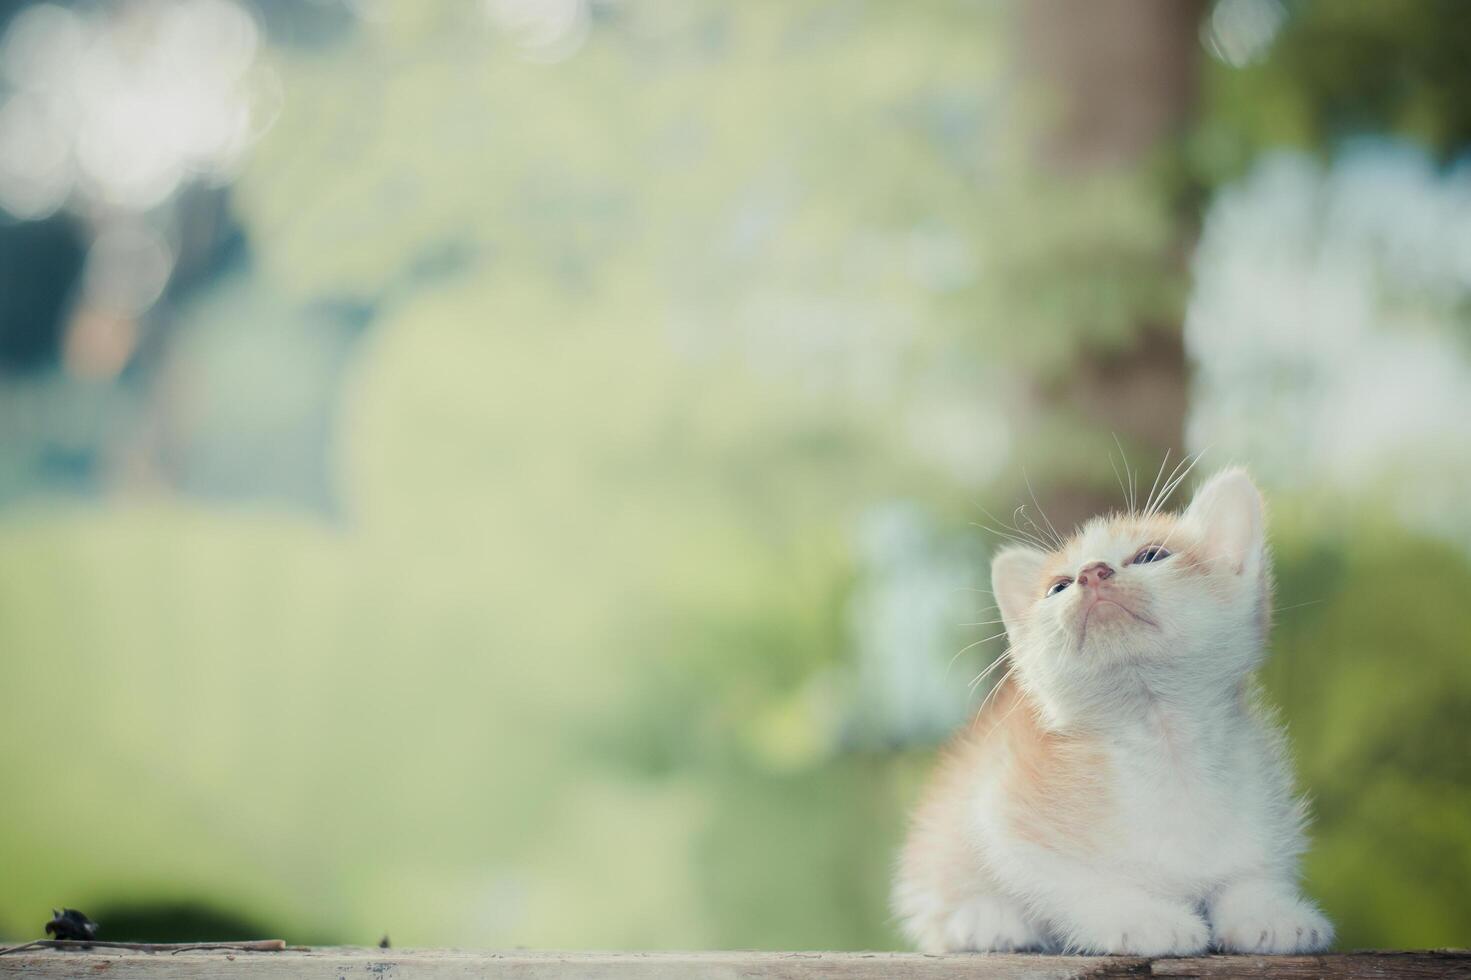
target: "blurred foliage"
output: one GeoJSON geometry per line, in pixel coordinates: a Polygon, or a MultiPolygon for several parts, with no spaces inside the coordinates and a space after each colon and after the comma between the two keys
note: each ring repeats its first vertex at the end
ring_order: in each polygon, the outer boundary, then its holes
{"type": "MultiPolygon", "coordinates": [[[[285,108],[231,190],[248,248],[170,311],[180,328],[163,375],[186,405],[169,432],[191,457],[182,487],[233,487],[232,504],[158,494],[10,509],[0,527],[0,648],[6,656],[0,763],[12,802],[0,833],[0,923],[13,932],[52,904],[137,903],[205,902],[284,929],[287,940],[592,947],[894,947],[886,880],[906,811],[931,750],[893,735],[860,687],[853,604],[878,577],[854,529],[892,501],[922,501],[934,540],[974,539],[975,501],[1018,459],[1037,481],[1106,474],[1111,441],[1037,402],[1037,381],[1066,385],[1091,357],[1129,345],[1143,323],[1174,323],[1185,292],[1180,273],[1159,266],[1178,233],[1181,178],[1170,161],[1062,184],[1031,173],[1006,83],[1007,10],[935,0],[918,4],[600,4],[588,42],[568,61],[532,62],[472,4],[387,4],[334,39],[272,48],[285,108]],[[252,448],[288,461],[290,499],[318,505],[311,515],[262,503],[252,448]]],[[[1308,878],[1350,947],[1465,944],[1468,824],[1466,552],[1404,535],[1368,498],[1325,514],[1310,488],[1276,501],[1282,613],[1266,686],[1283,708],[1321,817],[1308,878]]],[[[1393,5],[1410,26],[1366,4],[1298,5],[1260,63],[1209,68],[1201,123],[1187,150],[1209,184],[1282,140],[1324,146],[1340,134],[1340,77],[1373,78],[1379,64],[1410,64],[1402,100],[1358,99],[1372,125],[1417,134],[1446,149],[1460,139],[1458,76],[1416,45],[1436,45],[1437,3],[1393,5]],[[1350,33],[1367,41],[1323,51],[1322,38],[1350,33]]],[[[936,560],[957,589],[983,584],[984,556],[963,550],[936,560]]],[[[995,648],[981,644],[942,676],[961,689],[995,648]]]]}
{"type": "Polygon", "coordinates": [[[1471,9],[1456,0],[1290,0],[1286,24],[1265,55],[1241,66],[1220,64],[1206,75],[1205,112],[1191,156],[1210,184],[1239,176],[1259,153],[1276,148],[1331,150],[1353,137],[1397,135],[1423,143],[1444,159],[1458,158],[1471,143],[1471,62],[1464,56],[1471,44],[1471,9]]]}
{"type": "Polygon", "coordinates": [[[1471,662],[1463,655],[1471,627],[1471,611],[1461,599],[1471,582],[1465,553],[1430,539],[1407,537],[1401,529],[1381,520],[1355,519],[1352,539],[1344,538],[1340,513],[1332,524],[1298,506],[1275,521],[1298,530],[1278,537],[1278,627],[1264,681],[1288,720],[1303,785],[1310,788],[1317,820],[1306,866],[1310,887],[1338,925],[1344,947],[1431,947],[1463,942],[1471,919],[1465,900],[1465,882],[1471,879],[1471,737],[1471,662]]]}
{"type": "MultiPolygon", "coordinates": [[[[207,904],[179,901],[164,902],[123,903],[104,906],[94,910],[99,920],[107,925],[96,935],[99,939],[112,942],[145,942],[154,943],[212,941],[216,939],[250,939],[272,936],[279,931],[256,921],[214,908],[207,904]]],[[[313,942],[324,943],[330,941],[320,936],[313,942]]]]}

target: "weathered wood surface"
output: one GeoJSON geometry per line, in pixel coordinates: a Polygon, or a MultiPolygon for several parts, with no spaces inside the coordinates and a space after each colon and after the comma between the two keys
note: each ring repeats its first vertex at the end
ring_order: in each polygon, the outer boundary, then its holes
{"type": "Polygon", "coordinates": [[[149,953],[109,950],[35,950],[0,957],[0,977],[75,978],[105,977],[109,980],[176,980],[199,977],[247,980],[394,980],[463,980],[474,977],[495,980],[874,980],[878,978],[918,978],[924,980],[1063,980],[1088,977],[1208,978],[1215,980],[1234,978],[1471,978],[1471,951],[1367,952],[1318,956],[1214,956],[1191,958],[1088,957],[986,954],[939,956],[897,953],[789,953],[763,952],[621,953],[489,952],[443,950],[322,948],[279,952],[194,951],[174,953],[149,953]]]}

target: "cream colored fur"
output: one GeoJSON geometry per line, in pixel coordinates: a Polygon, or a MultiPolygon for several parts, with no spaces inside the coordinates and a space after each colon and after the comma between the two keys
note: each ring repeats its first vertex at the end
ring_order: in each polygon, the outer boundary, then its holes
{"type": "Polygon", "coordinates": [[[1013,546],[993,560],[993,587],[1009,639],[1012,669],[969,728],[951,746],[917,811],[899,863],[892,904],[908,937],[925,951],[1037,949],[1149,955],[1194,954],[1210,948],[1236,952],[1285,953],[1324,949],[1333,941],[1331,923],[1298,891],[1298,858],[1304,847],[1305,808],[1294,794],[1282,733],[1257,698],[1252,677],[1264,654],[1270,603],[1270,574],[1261,497],[1244,471],[1228,470],[1208,481],[1184,514],[1132,513],[1096,519],[1053,550],[1013,546]],[[1166,547],[1168,558],[1135,562],[1145,546],[1166,547]]]}

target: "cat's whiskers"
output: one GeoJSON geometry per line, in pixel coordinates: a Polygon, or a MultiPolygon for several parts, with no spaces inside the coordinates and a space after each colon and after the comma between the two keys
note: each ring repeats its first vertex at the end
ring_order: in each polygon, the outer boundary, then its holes
{"type": "MultiPolygon", "coordinates": [[[[1024,506],[1017,508],[1013,516],[1020,515],[1038,536],[1045,536],[1049,533],[1037,524],[1025,510],[1024,506]]],[[[1045,550],[1053,550],[1054,547],[1061,548],[1060,544],[1055,545],[1049,542],[1045,546],[1045,550]]]]}
{"type": "Polygon", "coordinates": [[[1137,513],[1137,498],[1136,475],[1129,465],[1126,454],[1117,433],[1113,433],[1113,438],[1118,449],[1125,474],[1128,478],[1128,486],[1125,492],[1127,511],[1131,515],[1137,513]]]}
{"type": "Polygon", "coordinates": [[[1288,611],[1322,603],[1326,601],[1322,599],[1315,599],[1275,609],[1274,612],[1278,613],[1288,611]]]}
{"type": "Polygon", "coordinates": [[[1012,523],[1008,526],[1018,533],[1024,536],[1030,543],[1044,551],[1049,551],[1052,547],[1042,531],[1026,511],[1024,505],[1016,507],[1012,515],[1012,523]],[[1022,525],[1023,520],[1029,525],[1030,530],[1022,525]]]}
{"type": "Polygon", "coordinates": [[[1017,669],[1017,664],[1009,655],[1009,651],[1002,658],[1011,662],[1011,666],[998,678],[987,693],[975,714],[972,723],[972,731],[985,716],[988,705],[993,703],[999,692],[1013,676],[1017,669]]]}
{"type": "Polygon", "coordinates": [[[1150,499],[1142,516],[1149,517],[1159,513],[1182,482],[1186,479],[1207,452],[1203,449],[1192,455],[1187,453],[1175,466],[1161,488],[1157,500],[1152,493],[1150,499]]]}
{"type": "Polygon", "coordinates": [[[1153,482],[1146,500],[1146,514],[1149,512],[1161,477],[1168,462],[1171,450],[1167,448],[1162,459],[1159,469],[1153,482]]]}
{"type": "MultiPolygon", "coordinates": [[[[1047,550],[1045,543],[1025,532],[1006,530],[1002,528],[977,522],[970,522],[972,526],[996,535],[1009,541],[1014,544],[1030,547],[1038,547],[1047,550]]],[[[991,520],[997,520],[993,514],[991,520]]]]}
{"type": "MultiPolygon", "coordinates": [[[[1030,532],[1015,523],[1007,524],[983,506],[980,506],[981,511],[997,526],[987,527],[983,525],[978,525],[990,530],[1010,535],[1018,542],[1050,551],[1050,544],[1038,533],[1030,532]]],[[[1024,509],[1019,506],[1013,514],[1013,518],[1024,509]]]]}
{"type": "Polygon", "coordinates": [[[1030,711],[1031,705],[1030,699],[1023,697],[1018,697],[1010,710],[1001,718],[996,721],[992,728],[993,732],[997,728],[1002,726],[1017,710],[1025,705],[1030,711]]]}
{"type": "Polygon", "coordinates": [[[1007,635],[1004,629],[1003,631],[970,643],[960,649],[951,659],[952,665],[957,658],[968,651],[987,642],[990,642],[1007,635]]]}
{"type": "Polygon", "coordinates": [[[971,680],[968,684],[968,689],[972,696],[976,690],[988,674],[995,670],[998,666],[1007,661],[1007,652],[1003,650],[1003,653],[994,660],[971,680]]]}
{"type": "Polygon", "coordinates": [[[1056,548],[1060,550],[1064,546],[1065,542],[1062,536],[1057,530],[1046,514],[1038,499],[1027,475],[1024,468],[1023,478],[1029,494],[1039,513],[1051,534],[1051,538],[1056,548]]]}

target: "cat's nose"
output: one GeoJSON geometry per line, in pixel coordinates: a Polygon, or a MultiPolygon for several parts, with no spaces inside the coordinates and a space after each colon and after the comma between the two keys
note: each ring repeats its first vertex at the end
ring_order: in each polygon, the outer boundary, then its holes
{"type": "Polygon", "coordinates": [[[1103,561],[1095,561],[1083,567],[1078,575],[1077,582],[1082,586],[1094,585],[1113,576],[1116,572],[1110,565],[1103,561]]]}

